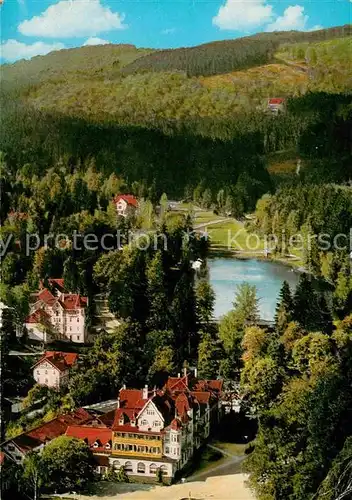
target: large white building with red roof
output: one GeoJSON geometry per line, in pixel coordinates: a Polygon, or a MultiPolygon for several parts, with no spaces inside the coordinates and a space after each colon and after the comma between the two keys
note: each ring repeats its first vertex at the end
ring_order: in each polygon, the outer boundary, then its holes
{"type": "Polygon", "coordinates": [[[119,194],[114,197],[114,203],[116,207],[117,214],[120,216],[126,217],[129,215],[133,215],[136,211],[138,207],[138,201],[136,197],[130,194],[119,194]]]}
{"type": "Polygon", "coordinates": [[[33,377],[37,384],[46,386],[51,388],[58,389],[66,385],[69,380],[69,372],[73,365],[77,363],[78,358],[78,354],[74,353],[69,353],[58,351],[46,351],[42,357],[33,366],[33,377]]]}
{"type": "Polygon", "coordinates": [[[86,316],[86,310],[88,303],[88,298],[80,295],[67,292],[64,286],[64,280],[60,279],[49,279],[49,285],[50,289],[41,285],[40,291],[32,296],[32,302],[29,314],[25,321],[25,325],[30,339],[40,341],[46,343],[55,340],[60,340],[69,341],[77,343],[84,343],[87,339],[86,316]]]}
{"type": "Polygon", "coordinates": [[[169,483],[178,471],[180,471],[191,458],[198,447],[209,437],[212,425],[219,421],[222,410],[221,400],[222,390],[222,380],[200,380],[186,372],[183,376],[169,378],[163,390],[149,390],[147,386],[143,389],[130,389],[122,388],[119,393],[118,404],[113,425],[112,450],[110,458],[110,465],[115,469],[124,468],[128,475],[155,478],[158,468],[169,483]]]}

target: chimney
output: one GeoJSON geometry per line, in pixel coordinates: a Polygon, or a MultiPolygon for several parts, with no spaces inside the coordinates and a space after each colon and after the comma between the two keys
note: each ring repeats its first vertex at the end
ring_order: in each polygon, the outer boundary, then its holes
{"type": "Polygon", "coordinates": [[[117,402],[117,408],[120,408],[120,398],[118,395],[117,402]]]}
{"type": "Polygon", "coordinates": [[[194,371],[194,377],[197,378],[197,369],[195,366],[194,371]]]}
{"type": "Polygon", "coordinates": [[[125,390],[126,390],[126,384],[123,384],[122,389],[125,390]]]}
{"type": "Polygon", "coordinates": [[[143,400],[147,400],[148,398],[148,385],[145,385],[142,391],[142,398],[143,400]]]}
{"type": "Polygon", "coordinates": [[[180,378],[180,373],[178,373],[177,377],[180,378]]]}
{"type": "Polygon", "coordinates": [[[183,369],[183,375],[184,377],[187,376],[187,369],[185,366],[183,369]]]}

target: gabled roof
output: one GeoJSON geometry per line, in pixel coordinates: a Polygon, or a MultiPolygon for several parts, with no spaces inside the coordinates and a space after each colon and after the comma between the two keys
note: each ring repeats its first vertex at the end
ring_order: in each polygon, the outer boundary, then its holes
{"type": "Polygon", "coordinates": [[[35,363],[32,368],[34,368],[44,362],[48,362],[56,368],[61,372],[65,371],[72,367],[77,361],[78,357],[78,353],[70,353],[58,351],[46,351],[43,357],[35,363]]]}
{"type": "Polygon", "coordinates": [[[93,448],[95,452],[110,452],[110,447],[109,449],[105,448],[108,443],[111,448],[112,433],[111,429],[106,428],[102,427],[93,427],[81,425],[79,426],[68,426],[66,432],[66,436],[74,437],[85,441],[89,447],[93,447],[96,442],[98,446],[93,448]]]}
{"type": "Polygon", "coordinates": [[[138,201],[135,197],[134,195],[129,194],[123,195],[125,194],[119,194],[121,195],[116,195],[114,198],[114,202],[117,203],[121,200],[124,200],[127,204],[131,206],[136,207],[138,206],[138,201]]]}
{"type": "Polygon", "coordinates": [[[269,98],[268,100],[268,104],[271,105],[275,105],[282,104],[286,101],[285,100],[284,98],[269,98]]]}
{"type": "Polygon", "coordinates": [[[7,441],[7,443],[11,442],[17,446],[23,453],[26,453],[66,433],[66,431],[69,425],[73,425],[82,424],[92,419],[92,416],[87,411],[82,408],[80,408],[73,412],[59,416],[49,422],[13,438],[7,441]]]}
{"type": "Polygon", "coordinates": [[[31,314],[25,319],[25,323],[33,324],[42,323],[50,320],[50,316],[42,309],[38,309],[31,314]]]}

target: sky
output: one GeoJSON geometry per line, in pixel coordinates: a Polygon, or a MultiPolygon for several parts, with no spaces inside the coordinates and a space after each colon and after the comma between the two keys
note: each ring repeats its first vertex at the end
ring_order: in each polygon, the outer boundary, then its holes
{"type": "Polygon", "coordinates": [[[1,62],[12,62],[23,58],[28,59],[34,56],[65,48],[110,43],[132,43],[138,47],[159,48],[171,48],[195,45],[215,40],[230,39],[265,31],[298,30],[306,31],[352,23],[352,0],[58,0],[1,0],[1,62]]]}

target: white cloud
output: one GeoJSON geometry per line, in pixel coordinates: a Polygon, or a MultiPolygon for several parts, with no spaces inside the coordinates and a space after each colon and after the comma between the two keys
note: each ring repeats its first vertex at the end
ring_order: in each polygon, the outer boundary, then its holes
{"type": "Polygon", "coordinates": [[[308,20],[308,16],[304,14],[304,7],[299,5],[291,6],[286,8],[282,16],[277,17],[275,21],[267,26],[266,31],[275,31],[298,30],[305,30],[308,20]]]}
{"type": "Polygon", "coordinates": [[[104,7],[99,0],[62,0],[57,3],[50,6],[38,16],[36,16],[19,24],[18,31],[22,34],[28,36],[38,36],[50,38],[67,38],[74,37],[95,36],[103,32],[107,32],[113,30],[126,28],[127,26],[123,24],[124,19],[124,15],[117,12],[113,12],[109,7],[104,7]]]}
{"type": "Polygon", "coordinates": [[[12,62],[19,59],[28,59],[34,56],[39,55],[43,55],[47,54],[52,51],[59,50],[65,48],[62,43],[45,43],[41,41],[36,42],[32,44],[26,44],[13,39],[9,39],[0,45],[0,55],[5,61],[12,62]]]}
{"type": "Polygon", "coordinates": [[[262,25],[272,21],[273,17],[274,17],[273,6],[266,3],[265,0],[226,0],[225,4],[221,6],[217,14],[213,19],[213,24],[223,30],[248,30],[262,25]]]}
{"type": "Polygon", "coordinates": [[[86,40],[86,42],[82,45],[86,46],[99,45],[104,45],[112,43],[107,40],[102,39],[98,37],[90,37],[90,38],[86,40]]]}
{"type": "MultiPolygon", "coordinates": [[[[314,27],[308,29],[307,31],[313,31],[320,30],[324,29],[322,25],[317,25],[313,26],[314,27]]],[[[351,1],[352,3],[352,0],[350,0],[351,1]]]]}

